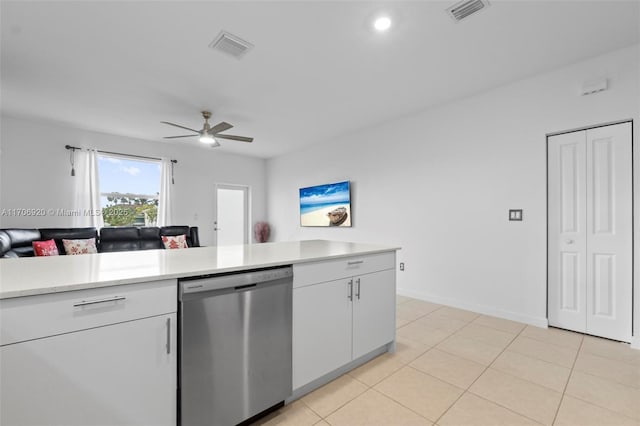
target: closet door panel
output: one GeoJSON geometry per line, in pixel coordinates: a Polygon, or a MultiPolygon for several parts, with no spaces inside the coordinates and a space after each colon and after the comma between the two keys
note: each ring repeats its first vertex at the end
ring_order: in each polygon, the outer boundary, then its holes
{"type": "Polygon", "coordinates": [[[548,293],[549,321],[550,325],[582,332],[586,330],[585,260],[586,252],[585,228],[586,224],[585,194],[586,188],[586,147],[585,132],[558,135],[549,138],[548,151],[548,293]]]}
{"type": "Polygon", "coordinates": [[[614,125],[586,130],[587,149],[586,169],[588,177],[586,187],[587,219],[586,228],[587,250],[586,290],[587,300],[587,333],[624,341],[631,341],[632,291],[632,178],[631,123],[622,123],[614,125]]]}

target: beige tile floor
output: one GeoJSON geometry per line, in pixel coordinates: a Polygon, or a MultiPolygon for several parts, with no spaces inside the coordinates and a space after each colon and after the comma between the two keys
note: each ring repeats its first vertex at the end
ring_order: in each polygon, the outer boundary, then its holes
{"type": "Polygon", "coordinates": [[[553,328],[544,329],[436,304],[397,296],[397,353],[383,355],[344,375],[256,423],[262,425],[349,425],[428,425],[451,426],[478,425],[573,425],[577,426],[632,425],[640,426],[640,351],[631,349],[629,345],[553,328]]]}

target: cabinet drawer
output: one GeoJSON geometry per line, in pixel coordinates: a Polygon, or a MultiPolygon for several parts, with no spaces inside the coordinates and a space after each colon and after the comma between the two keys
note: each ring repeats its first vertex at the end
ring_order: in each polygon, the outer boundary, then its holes
{"type": "Polygon", "coordinates": [[[4,345],[49,336],[169,313],[177,311],[177,280],[159,281],[106,287],[7,299],[0,300],[0,345],[4,345]]]}
{"type": "Polygon", "coordinates": [[[348,277],[358,275],[395,268],[395,251],[389,252],[357,256],[347,257],[339,259],[299,264],[293,264],[294,280],[293,288],[310,285],[316,283],[331,281],[348,277]]]}

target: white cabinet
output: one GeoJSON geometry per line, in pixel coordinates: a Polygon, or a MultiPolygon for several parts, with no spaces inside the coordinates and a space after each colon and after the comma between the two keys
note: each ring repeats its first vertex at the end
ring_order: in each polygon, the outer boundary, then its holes
{"type": "Polygon", "coordinates": [[[177,351],[176,280],[163,281],[11,299],[0,300],[3,344],[0,348],[0,424],[15,425],[176,425],[177,351]]]}
{"type": "Polygon", "coordinates": [[[353,335],[352,358],[355,359],[370,352],[395,339],[395,305],[396,307],[395,270],[386,270],[380,272],[354,277],[353,316],[353,335]]]}
{"type": "Polygon", "coordinates": [[[293,389],[299,388],[394,340],[395,334],[395,252],[298,265],[294,265],[293,320],[293,389]],[[326,281],[313,283],[313,276],[326,281]]]}
{"type": "Polygon", "coordinates": [[[339,280],[293,289],[293,390],[318,378],[351,361],[352,355],[352,304],[347,295],[351,293],[346,280],[339,280]]]}

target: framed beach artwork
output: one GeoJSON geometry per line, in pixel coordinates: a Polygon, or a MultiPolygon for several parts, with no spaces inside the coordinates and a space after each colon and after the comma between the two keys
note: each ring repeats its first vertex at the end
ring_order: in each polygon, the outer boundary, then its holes
{"type": "Polygon", "coordinates": [[[350,181],[326,184],[303,188],[299,189],[300,199],[300,220],[301,226],[316,227],[338,226],[347,227],[351,227],[350,181]]]}

